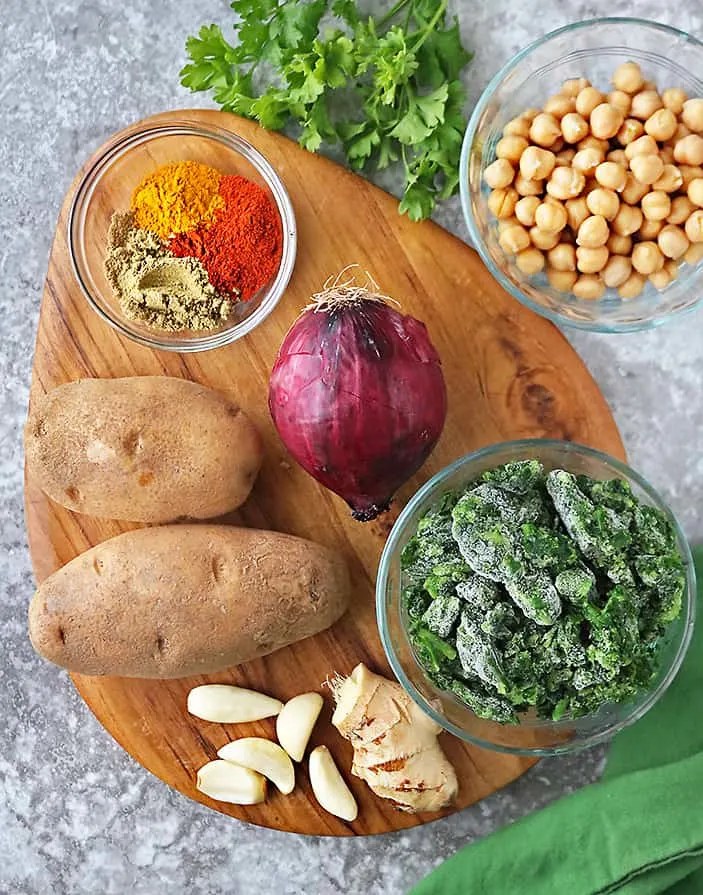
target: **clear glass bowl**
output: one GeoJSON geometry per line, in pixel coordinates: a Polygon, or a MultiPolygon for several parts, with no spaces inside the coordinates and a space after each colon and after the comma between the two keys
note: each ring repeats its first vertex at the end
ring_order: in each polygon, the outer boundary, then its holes
{"type": "Polygon", "coordinates": [[[571,752],[603,742],[644,715],[661,697],[677,673],[690,642],[694,624],[696,583],[692,557],[686,540],[673,514],[650,484],[624,463],[595,450],[568,442],[547,440],[524,440],[498,444],[466,456],[439,472],[414,495],[396,521],[382,554],[376,588],[377,619],[386,656],[398,680],[415,702],[447,731],[468,742],[497,751],[515,754],[540,756],[571,752]],[[402,549],[415,532],[418,521],[443,493],[469,483],[486,470],[510,461],[538,458],[547,469],[564,468],[576,474],[583,473],[597,479],[620,478],[629,482],[636,496],[642,501],[663,510],[672,521],[686,569],[687,581],[681,616],[669,626],[659,648],[659,671],[650,688],[631,702],[604,705],[595,713],[574,720],[548,721],[525,717],[519,725],[501,724],[481,719],[455,697],[436,688],[427,678],[415,658],[407,635],[401,596],[400,558],[402,549]]]}
{"type": "Polygon", "coordinates": [[[139,343],[161,350],[191,352],[217,348],[235,341],[250,332],[272,312],[284,292],[292,273],[296,254],[296,222],[291,202],[281,179],[266,159],[249,143],[232,132],[216,126],[192,123],[175,118],[153,126],[138,125],[116,134],[91,162],[78,187],[69,212],[68,243],[74,273],[83,294],[92,308],[117,331],[139,343]],[[219,329],[207,331],[162,332],[126,318],[103,270],[107,233],[113,211],[129,210],[132,192],[141,180],[164,163],[192,160],[213,166],[226,174],[242,175],[264,187],[277,207],[282,222],[283,242],[281,263],[275,277],[249,301],[235,304],[231,317],[219,329]]]}
{"type": "Polygon", "coordinates": [[[556,30],[527,47],[503,67],[490,82],[476,105],[465,134],[460,167],[460,187],[463,212],[473,245],[494,277],[515,298],[555,322],[598,332],[627,332],[652,328],[698,306],[703,294],[703,263],[682,266],[679,277],[660,293],[649,282],[640,297],[622,301],[612,289],[599,301],[584,300],[552,288],[544,273],[532,278],[524,275],[498,245],[497,223],[486,205],[490,191],[483,181],[483,169],[495,159],[495,147],[506,123],[529,107],[540,107],[568,78],[585,77],[605,91],[615,68],[627,59],[639,62],[647,78],[655,81],[660,89],[676,86],[684,88],[690,96],[703,96],[703,44],[686,33],[670,27],[632,18],[602,18],[578,23],[556,30]]]}

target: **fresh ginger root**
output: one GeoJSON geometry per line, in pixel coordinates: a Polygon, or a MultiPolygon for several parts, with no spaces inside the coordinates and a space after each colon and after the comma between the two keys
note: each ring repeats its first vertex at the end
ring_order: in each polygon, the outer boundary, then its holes
{"type": "Polygon", "coordinates": [[[377,796],[391,800],[402,810],[415,813],[439,810],[452,802],[459,790],[455,770],[444,754],[437,740],[441,727],[421,711],[400,685],[372,672],[363,664],[359,664],[347,678],[337,678],[330,685],[337,703],[331,722],[354,747],[352,773],[365,781],[377,796]]]}

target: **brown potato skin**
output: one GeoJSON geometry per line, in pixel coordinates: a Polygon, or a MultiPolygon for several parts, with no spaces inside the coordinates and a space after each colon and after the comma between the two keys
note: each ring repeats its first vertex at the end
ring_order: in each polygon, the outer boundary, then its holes
{"type": "Polygon", "coordinates": [[[52,662],[81,674],[149,678],[175,678],[213,672],[259,657],[318,633],[333,624],[346,610],[350,592],[349,572],[342,556],[331,549],[282,533],[215,525],[174,525],[128,531],[83,553],[45,580],[33,597],[29,610],[29,634],[36,651],[52,662]]]}
{"type": "Polygon", "coordinates": [[[32,403],[25,431],[25,451],[29,472],[49,498],[70,510],[98,517],[138,522],[161,523],[183,518],[211,519],[237,508],[248,498],[264,455],[259,434],[238,406],[213,390],[190,381],[166,377],[133,377],[112,380],[86,379],[62,385],[32,403]]]}

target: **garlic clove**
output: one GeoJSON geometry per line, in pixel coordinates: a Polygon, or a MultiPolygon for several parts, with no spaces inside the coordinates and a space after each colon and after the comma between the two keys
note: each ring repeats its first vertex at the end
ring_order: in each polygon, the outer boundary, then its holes
{"type": "Polygon", "coordinates": [[[187,709],[189,713],[204,720],[222,723],[238,723],[258,720],[278,715],[284,703],[258,692],[225,684],[211,684],[196,687],[189,692],[187,700],[187,709]]]}
{"type": "Polygon", "coordinates": [[[200,768],[197,773],[196,789],[213,799],[234,804],[247,805],[257,804],[265,801],[266,791],[266,781],[265,777],[248,769],[240,767],[223,760],[214,760],[200,768]]]}
{"type": "Polygon", "coordinates": [[[309,692],[297,696],[288,701],[283,707],[276,720],[276,732],[279,743],[293,760],[298,762],[302,761],[308,742],[323,705],[323,698],[319,693],[309,692]]]}
{"type": "Polygon", "coordinates": [[[358,807],[354,797],[339,771],[329,750],[324,746],[319,746],[311,752],[309,760],[309,773],[311,786],[316,799],[323,809],[336,816],[348,822],[354,821],[358,814],[358,807]]]}
{"type": "Polygon", "coordinates": [[[295,786],[295,772],[291,759],[281,746],[270,740],[258,737],[249,737],[236,740],[225,745],[217,752],[220,758],[235,765],[255,771],[267,778],[284,794],[292,792],[295,786]]]}

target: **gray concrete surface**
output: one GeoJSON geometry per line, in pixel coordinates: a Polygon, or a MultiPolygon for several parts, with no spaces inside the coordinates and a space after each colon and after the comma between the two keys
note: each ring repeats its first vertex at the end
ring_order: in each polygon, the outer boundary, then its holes
{"type": "MultiPolygon", "coordinates": [[[[61,672],[36,658],[26,638],[25,611],[33,586],[23,524],[21,429],[25,412],[36,318],[55,219],[65,192],[81,161],[114,131],[149,113],[208,102],[189,95],[177,83],[185,36],[205,21],[228,22],[230,12],[222,0],[185,3],[157,0],[1,0],[0,7],[0,298],[4,334],[0,360],[0,498],[2,509],[0,560],[0,718],[0,893],[47,893],[81,895],[180,893],[278,894],[401,893],[463,844],[483,836],[597,777],[604,757],[603,750],[543,762],[521,780],[473,808],[420,830],[358,841],[303,838],[249,827],[218,815],[174,793],[134,763],[93,719],[61,672]]],[[[572,337],[612,405],[633,463],[668,496],[693,539],[703,538],[703,473],[700,387],[703,364],[703,314],[646,335],[613,337],[578,335],[572,337]]],[[[478,53],[466,81],[475,99],[498,65],[524,44],[560,24],[599,14],[624,13],[663,19],[703,37],[703,10],[692,0],[673,0],[665,8],[653,0],[570,0],[459,2],[464,39],[478,53]]],[[[441,223],[463,236],[459,207],[455,199],[437,216],[441,223]]]]}

